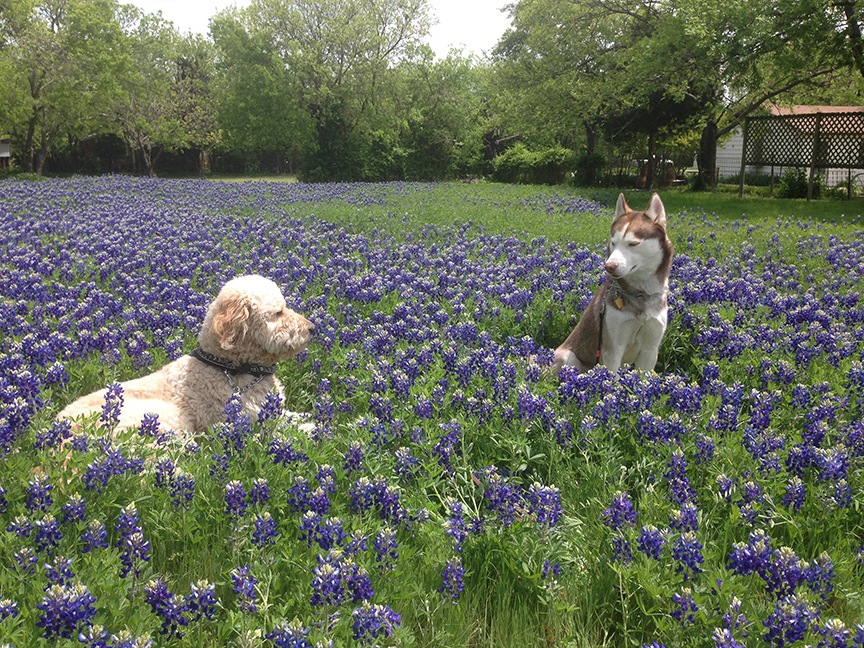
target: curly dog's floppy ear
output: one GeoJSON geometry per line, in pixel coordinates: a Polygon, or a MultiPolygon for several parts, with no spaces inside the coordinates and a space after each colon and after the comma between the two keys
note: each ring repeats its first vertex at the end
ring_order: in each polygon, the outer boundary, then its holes
{"type": "Polygon", "coordinates": [[[221,309],[213,317],[212,329],[217,338],[222,349],[232,349],[236,343],[244,339],[249,329],[249,319],[252,313],[251,305],[248,299],[241,294],[235,294],[226,296],[221,305],[221,309]]]}

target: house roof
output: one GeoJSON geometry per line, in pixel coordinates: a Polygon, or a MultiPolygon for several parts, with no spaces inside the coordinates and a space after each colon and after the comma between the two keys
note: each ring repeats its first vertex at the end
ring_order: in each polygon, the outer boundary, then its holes
{"type": "Polygon", "coordinates": [[[780,106],[772,104],[770,108],[773,115],[777,116],[794,115],[804,115],[820,113],[836,113],[859,112],[864,112],[864,106],[806,106],[802,105],[780,106]]]}
{"type": "MultiPolygon", "coordinates": [[[[771,105],[771,111],[774,116],[783,117],[803,116],[819,114],[833,114],[864,113],[864,106],[805,106],[801,105],[785,106],[771,105]]],[[[843,135],[861,136],[864,131],[864,117],[860,118],[856,116],[823,121],[819,131],[824,135],[845,136],[843,135]]],[[[792,120],[790,126],[803,133],[813,134],[816,127],[815,120],[808,120],[792,120]]]]}

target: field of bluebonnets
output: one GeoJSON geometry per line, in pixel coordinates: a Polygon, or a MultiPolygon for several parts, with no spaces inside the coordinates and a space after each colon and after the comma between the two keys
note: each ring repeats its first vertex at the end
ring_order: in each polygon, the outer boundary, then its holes
{"type": "Polygon", "coordinates": [[[0,183],[0,644],[12,646],[603,646],[864,646],[862,347],[864,241],[852,223],[830,224],[791,215],[777,222],[690,212],[668,214],[676,251],[670,284],[671,321],[656,373],[543,373],[541,365],[575,322],[598,283],[611,210],[565,190],[495,185],[319,185],[108,178],[0,183]],[[287,403],[270,402],[258,420],[243,419],[226,403],[227,422],[194,441],[154,434],[152,420],[127,433],[112,434],[112,408],[79,433],[52,418],[61,407],[82,393],[147,373],[192,348],[207,304],[225,280],[244,273],[261,273],[279,283],[290,305],[318,326],[309,350],[279,368],[287,403]],[[279,414],[279,407],[309,414],[311,434],[279,414]]]}

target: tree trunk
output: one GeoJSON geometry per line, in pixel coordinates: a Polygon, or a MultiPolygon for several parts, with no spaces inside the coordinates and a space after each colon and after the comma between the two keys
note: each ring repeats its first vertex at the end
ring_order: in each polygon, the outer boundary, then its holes
{"type": "Polygon", "coordinates": [[[697,158],[698,174],[695,187],[696,191],[703,191],[716,186],[716,158],[717,148],[718,126],[715,119],[709,118],[704,127],[700,141],[700,146],[697,158]]]}
{"type": "Polygon", "coordinates": [[[598,130],[596,126],[588,120],[585,120],[586,142],[585,179],[586,186],[594,186],[597,180],[596,153],[596,147],[598,135],[598,130]]]}
{"type": "Polygon", "coordinates": [[[647,172],[645,184],[645,189],[650,189],[654,187],[656,171],[656,136],[654,132],[649,133],[648,150],[647,172]]]}

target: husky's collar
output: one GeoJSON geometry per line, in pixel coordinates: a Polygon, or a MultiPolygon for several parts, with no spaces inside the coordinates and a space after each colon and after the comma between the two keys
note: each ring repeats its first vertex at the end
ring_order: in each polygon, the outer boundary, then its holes
{"type": "MultiPolygon", "coordinates": [[[[656,295],[653,293],[649,293],[643,290],[633,289],[628,290],[622,287],[617,278],[607,275],[607,293],[611,300],[618,306],[619,310],[624,307],[624,303],[631,303],[641,308],[649,298],[656,295]]],[[[658,292],[656,296],[662,295],[664,291],[658,292]]]]}
{"type": "Polygon", "coordinates": [[[276,365],[268,366],[264,366],[245,363],[240,365],[236,365],[228,360],[216,356],[206,352],[199,348],[197,348],[190,353],[191,356],[204,363],[222,370],[227,375],[235,376],[243,374],[248,374],[260,378],[275,374],[276,370],[276,365]]]}

